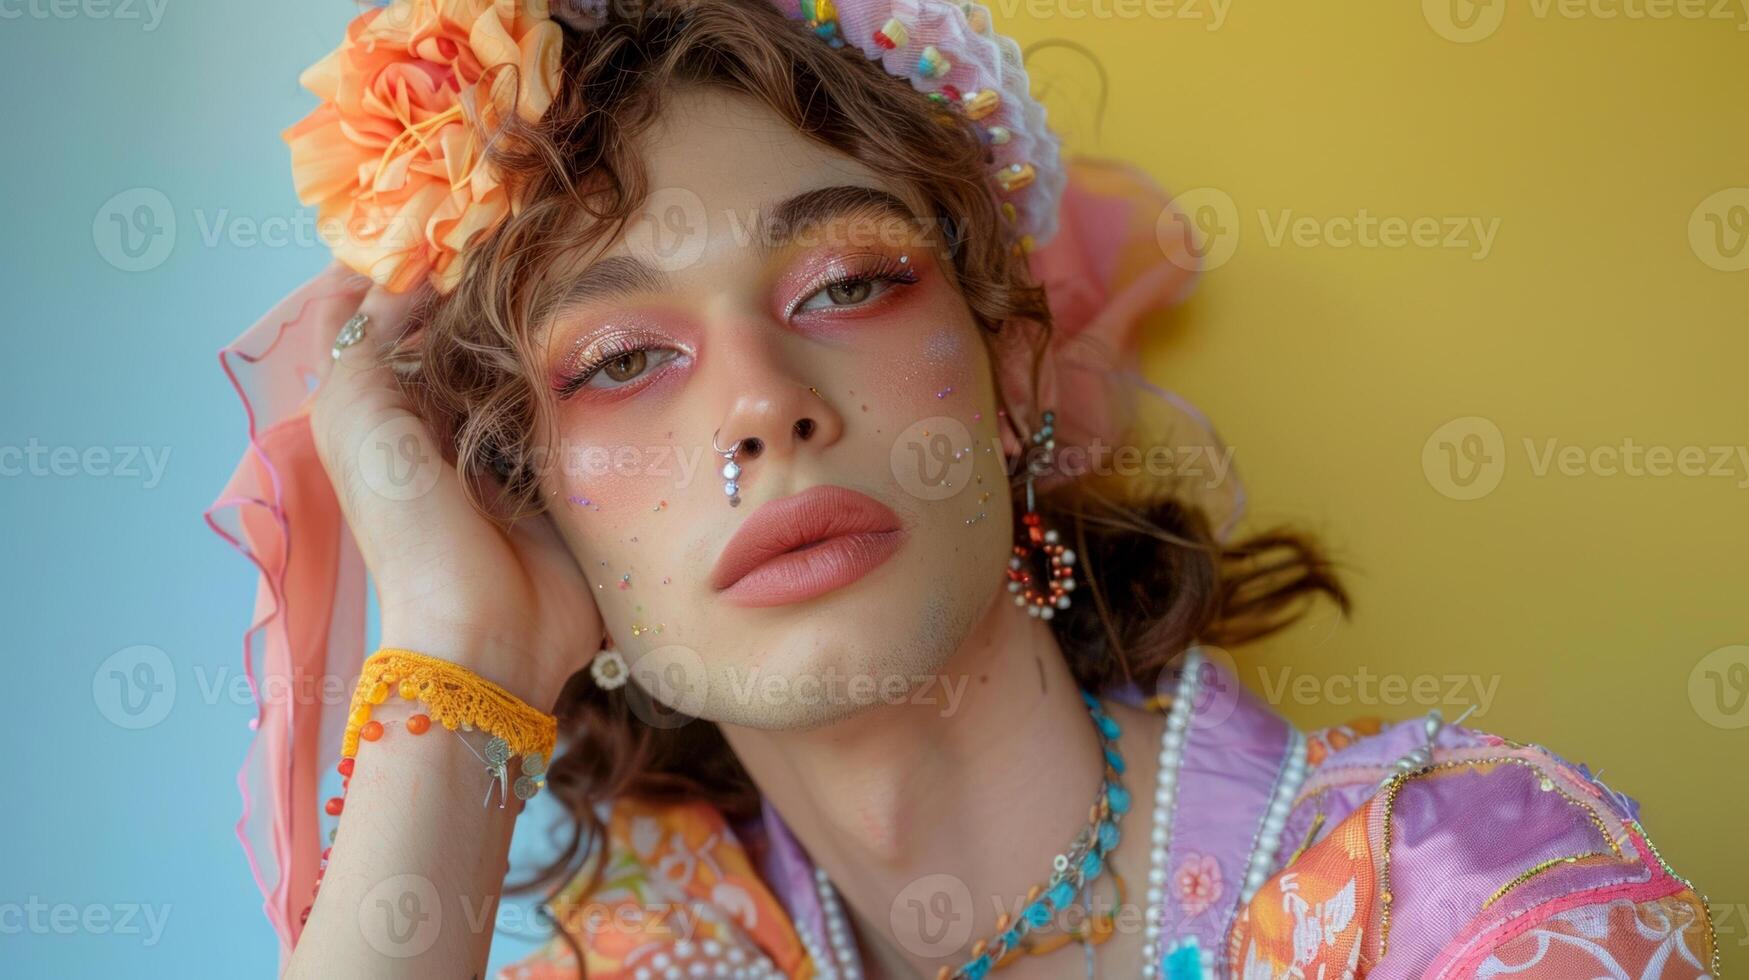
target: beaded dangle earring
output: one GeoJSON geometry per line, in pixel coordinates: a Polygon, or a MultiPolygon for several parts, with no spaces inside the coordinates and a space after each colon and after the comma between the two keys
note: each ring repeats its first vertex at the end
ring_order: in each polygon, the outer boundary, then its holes
{"type": "Polygon", "coordinates": [[[1009,591],[1014,594],[1016,605],[1026,607],[1028,615],[1047,620],[1053,618],[1056,610],[1070,608],[1070,594],[1076,586],[1073,570],[1077,554],[1059,542],[1057,530],[1043,528],[1041,515],[1035,510],[1034,479],[1049,467],[1054,449],[1054,411],[1046,410],[1043,414],[1043,426],[1032,435],[1031,442],[1043,452],[1026,452],[1026,510],[1022,517],[1025,534],[1014,547],[1007,572],[1009,591]],[[1041,552],[1048,558],[1043,589],[1035,580],[1029,557],[1036,551],[1041,552]]]}

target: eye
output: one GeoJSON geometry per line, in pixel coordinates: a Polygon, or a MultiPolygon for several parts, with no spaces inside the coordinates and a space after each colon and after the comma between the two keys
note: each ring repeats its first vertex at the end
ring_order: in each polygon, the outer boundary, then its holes
{"type": "Polygon", "coordinates": [[[639,349],[618,355],[602,364],[598,371],[598,376],[604,376],[615,383],[623,384],[635,379],[647,369],[655,351],[647,349],[639,349]]]}
{"type": "Polygon", "coordinates": [[[630,386],[659,366],[678,356],[681,351],[640,342],[607,350],[596,356],[563,381],[558,392],[561,398],[568,397],[585,388],[610,391],[630,386]]]}
{"type": "Polygon", "coordinates": [[[790,310],[792,314],[814,312],[836,308],[862,305],[890,290],[895,284],[904,285],[915,283],[918,277],[914,272],[902,265],[889,261],[879,269],[842,276],[827,282],[790,310]]]}

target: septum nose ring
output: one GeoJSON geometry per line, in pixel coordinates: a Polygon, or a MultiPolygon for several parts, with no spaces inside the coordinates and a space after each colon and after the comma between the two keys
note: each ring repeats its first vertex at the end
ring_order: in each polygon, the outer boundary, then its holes
{"type": "Polygon", "coordinates": [[[751,444],[751,452],[757,453],[760,447],[760,441],[756,438],[736,440],[727,451],[717,446],[717,438],[720,428],[713,435],[711,443],[713,450],[725,458],[725,463],[720,472],[725,479],[724,492],[731,506],[738,506],[740,502],[738,478],[743,470],[735,458],[744,446],[751,444]]]}

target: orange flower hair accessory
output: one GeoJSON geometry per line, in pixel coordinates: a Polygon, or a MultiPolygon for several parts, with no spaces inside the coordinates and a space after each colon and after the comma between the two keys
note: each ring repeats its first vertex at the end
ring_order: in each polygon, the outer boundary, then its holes
{"type": "Polygon", "coordinates": [[[550,105],[559,81],[563,34],[542,0],[394,0],[360,14],[350,23],[344,44],[301,74],[300,83],[323,100],[321,106],[282,133],[291,149],[293,177],[299,201],[317,208],[320,233],[338,260],[396,293],[428,281],[447,294],[460,278],[459,253],[472,237],[505,219],[515,205],[483,156],[487,141],[512,108],[525,121],[536,122],[550,105]]]}

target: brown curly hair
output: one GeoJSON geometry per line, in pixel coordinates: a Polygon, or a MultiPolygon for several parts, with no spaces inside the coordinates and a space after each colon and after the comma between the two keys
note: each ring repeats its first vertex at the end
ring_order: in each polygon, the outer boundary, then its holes
{"type": "MultiPolygon", "coordinates": [[[[666,95],[682,85],[717,86],[752,97],[807,135],[890,176],[930,209],[950,273],[989,346],[1002,331],[1028,330],[1034,388],[1052,321],[1043,288],[1030,280],[1026,261],[1004,242],[997,206],[979,175],[987,171],[987,150],[967,118],[926,98],[851,47],[832,48],[764,0],[614,0],[603,25],[589,33],[567,33],[560,86],[553,103],[537,124],[509,118],[488,152],[520,206],[512,217],[464,252],[464,274],[454,293],[423,311],[418,363],[407,385],[425,417],[442,433],[469,488],[491,471],[509,488],[505,500],[475,503],[499,518],[540,508],[533,480],[522,466],[549,423],[532,365],[539,363],[535,334],[563,286],[548,274],[555,263],[618,235],[649,191],[634,139],[657,119],[666,95]]],[[[1347,612],[1349,599],[1316,546],[1300,535],[1279,530],[1223,545],[1205,514],[1173,499],[1139,507],[1119,503],[1082,483],[1040,497],[1038,510],[1076,544],[1091,601],[1078,602],[1050,621],[1077,682],[1092,690],[1125,679],[1152,690],[1167,663],[1193,641],[1235,645],[1285,627],[1320,593],[1347,612]]],[[[550,766],[548,786],[572,819],[561,856],[516,890],[561,887],[593,863],[585,894],[599,886],[604,865],[589,859],[606,837],[600,806],[615,797],[709,801],[732,819],[757,813],[759,793],[713,723],[664,728],[639,722],[622,690],[606,693],[579,674],[564,688],[556,709],[567,749],[550,766]]],[[[1017,421],[1006,411],[1007,425],[1025,442],[1017,421]]]]}

